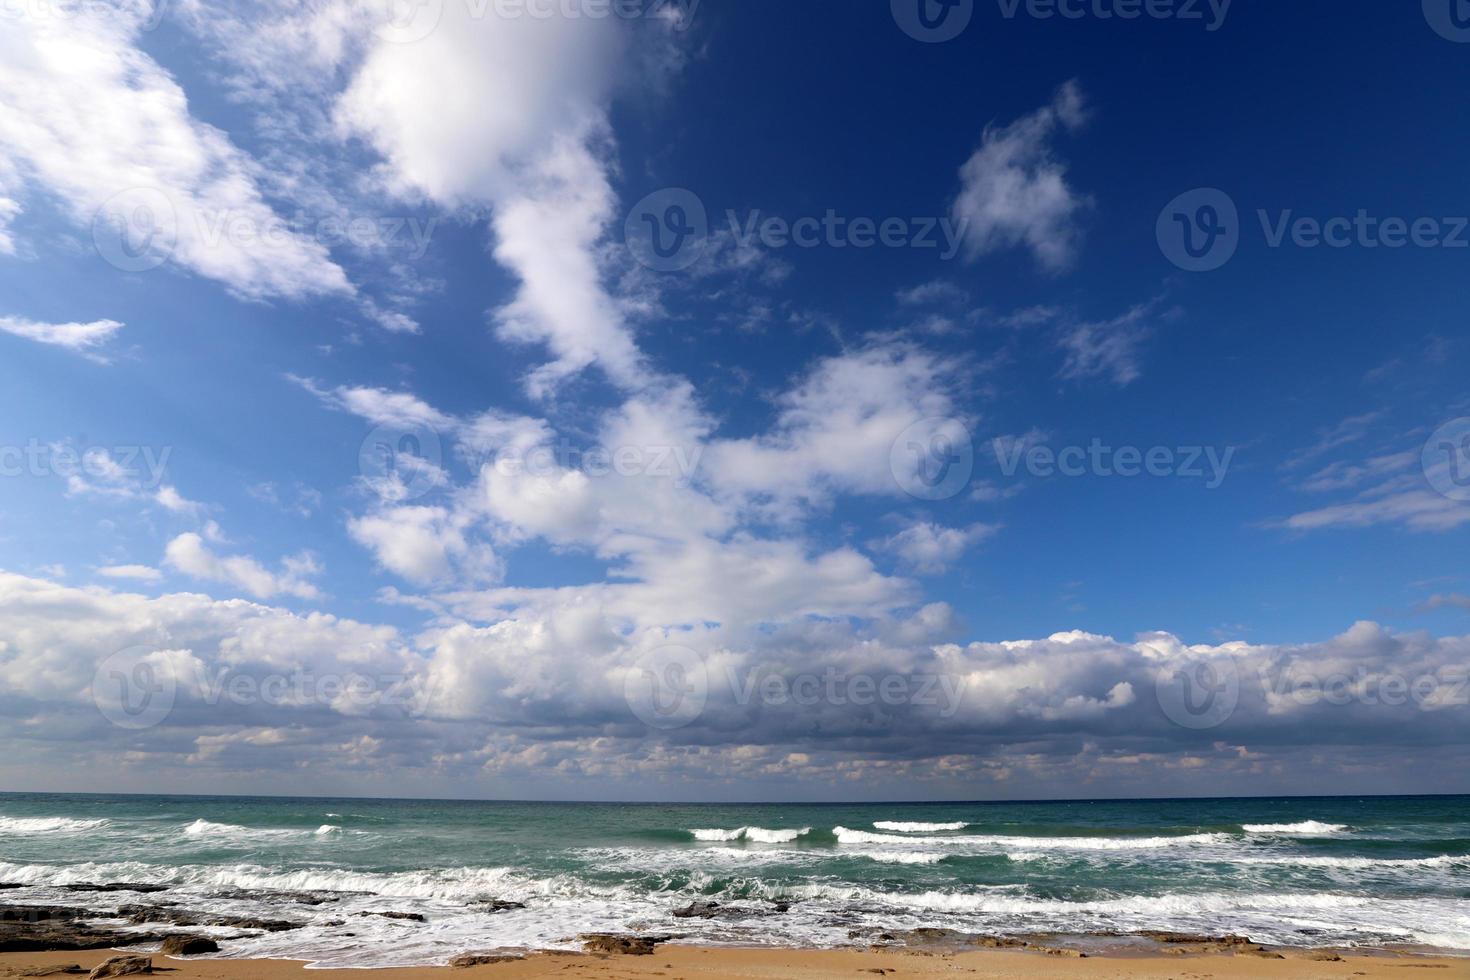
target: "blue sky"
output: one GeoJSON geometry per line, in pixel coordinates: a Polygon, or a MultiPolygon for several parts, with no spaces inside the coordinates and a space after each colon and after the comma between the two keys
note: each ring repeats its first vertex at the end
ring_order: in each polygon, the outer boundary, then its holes
{"type": "MultiPolygon", "coordinates": [[[[19,4],[0,44],[0,448],[1,653],[7,728],[77,774],[144,764],[161,788],[239,784],[473,795],[598,795],[651,780],[652,795],[763,796],[876,775],[890,796],[1127,795],[1142,788],[1279,790],[1308,746],[1357,791],[1444,787],[1403,775],[1402,758],[1363,762],[1358,742],[1405,744],[1425,763],[1451,758],[1464,695],[1403,710],[1253,699],[1207,734],[1162,718],[1158,677],[1177,663],[1298,664],[1309,673],[1425,671],[1449,688],[1467,662],[1469,504],[1448,446],[1470,431],[1463,302],[1467,144],[1445,94],[1464,87],[1470,44],[1417,5],[1195,5],[1203,17],[1100,18],[1127,4],[1068,5],[1080,16],[1044,18],[977,0],[958,36],[929,44],[904,32],[902,4],[662,3],[616,18],[590,0],[535,17],[463,0],[425,3],[404,23],[350,0],[225,6],[199,1],[72,8],[19,4]],[[816,713],[743,702],[718,679],[759,670],[790,677],[818,666],[904,677],[939,671],[974,693],[944,718],[908,702],[876,717],[831,703],[816,713]],[[257,677],[292,669],[413,679],[424,698],[396,714],[377,702],[225,707],[185,679],[215,668],[257,677]],[[109,655],[134,648],[170,676],[171,713],[143,729],[109,726],[94,679],[109,655]],[[1168,206],[1195,220],[1200,188],[1218,189],[1235,209],[1218,269],[1181,269],[1168,206]],[[713,679],[696,716],[648,726],[633,706],[639,676],[661,684],[669,650],[713,679]],[[1004,463],[1098,446],[1157,455],[1165,475],[1053,474],[1004,463]],[[674,188],[708,220],[667,271],[624,231],[670,220],[674,188]],[[973,455],[973,475],[930,500],[915,496],[913,444],[973,455]],[[1341,246],[1311,245],[1310,225],[1362,215],[1341,246]],[[838,229],[796,246],[779,229],[832,215],[838,229]],[[436,444],[441,453],[382,467],[378,447],[436,444]],[[892,220],[895,244],[854,245],[860,223],[892,220]],[[588,473],[584,452],[629,453],[618,473],[588,473]],[[1383,244],[1391,220],[1418,229],[1419,243],[1383,244]],[[534,475],[502,465],[507,458],[553,461],[534,475]]],[[[15,788],[69,788],[42,764],[9,772],[15,788]]]]}

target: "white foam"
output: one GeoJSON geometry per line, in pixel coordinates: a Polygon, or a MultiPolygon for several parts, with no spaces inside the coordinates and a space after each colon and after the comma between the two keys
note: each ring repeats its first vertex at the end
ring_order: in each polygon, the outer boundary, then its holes
{"type": "Polygon", "coordinates": [[[68,834],[86,832],[103,828],[109,824],[108,820],[102,819],[85,820],[59,817],[22,818],[0,817],[0,834],[15,835],[68,834]]]}
{"type": "Polygon", "coordinates": [[[1233,863],[1253,865],[1289,865],[1360,870],[1399,867],[1411,868],[1426,867],[1451,867],[1470,864],[1470,855],[1443,855],[1432,857],[1395,859],[1383,858],[1281,855],[1264,857],[1246,857],[1233,859],[1233,863]]]}
{"type": "Polygon", "coordinates": [[[922,832],[954,831],[965,829],[969,824],[962,822],[936,823],[931,822],[877,821],[872,825],[880,830],[909,833],[922,832]]]}
{"type": "Polygon", "coordinates": [[[1079,850],[1131,850],[1220,843],[1228,839],[1227,835],[1214,833],[1172,836],[1125,838],[1099,837],[1034,837],[971,835],[948,837],[923,837],[897,836],[850,829],[838,826],[832,830],[840,844],[875,844],[901,846],[939,847],[952,849],[958,847],[1042,848],[1079,850]]]}
{"type": "Polygon", "coordinates": [[[1341,833],[1348,828],[1344,825],[1319,822],[1314,819],[1295,823],[1275,824],[1243,824],[1242,829],[1248,833],[1316,835],[1341,833]]]}
{"type": "Polygon", "coordinates": [[[322,824],[314,833],[319,836],[322,836],[340,833],[342,829],[340,826],[329,824],[322,824]]]}
{"type": "Polygon", "coordinates": [[[726,842],[738,840],[747,840],[759,843],[790,843],[809,833],[811,828],[791,829],[769,829],[757,827],[741,827],[732,829],[694,829],[689,831],[696,840],[712,842],[726,842]]]}

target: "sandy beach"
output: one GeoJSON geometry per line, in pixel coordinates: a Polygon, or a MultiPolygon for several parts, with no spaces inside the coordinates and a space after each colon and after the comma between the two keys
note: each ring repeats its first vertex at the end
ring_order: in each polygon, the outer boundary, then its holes
{"type": "MultiPolygon", "coordinates": [[[[370,971],[374,980],[412,980],[431,977],[541,978],[545,977],[626,980],[655,977],[712,980],[822,980],[870,974],[915,979],[963,976],[1006,978],[1157,978],[1161,980],[1192,980],[1266,977],[1284,980],[1332,980],[1356,978],[1470,977],[1470,959],[1402,955],[1344,954],[1298,951],[1161,955],[1099,955],[1077,958],[1035,952],[989,951],[941,953],[907,950],[819,950],[742,949],[663,946],[650,955],[541,954],[514,961],[459,968],[386,969],[370,971]]],[[[295,961],[182,959],[153,956],[153,970],[181,980],[280,980],[309,973],[295,961]]],[[[88,971],[114,954],[109,951],[0,954],[0,976],[68,976],[60,970],[71,965],[88,971]]],[[[363,977],[363,970],[311,970],[312,980],[363,977]]]]}

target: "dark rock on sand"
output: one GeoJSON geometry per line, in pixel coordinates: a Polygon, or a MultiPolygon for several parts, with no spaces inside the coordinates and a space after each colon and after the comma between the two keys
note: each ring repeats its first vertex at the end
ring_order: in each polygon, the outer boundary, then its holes
{"type": "Polygon", "coordinates": [[[466,953],[457,956],[450,960],[449,966],[456,968],[463,968],[514,961],[522,958],[513,955],[497,954],[466,953]]]}
{"type": "Polygon", "coordinates": [[[219,951],[219,946],[214,940],[206,937],[194,935],[174,935],[165,939],[159,952],[163,955],[176,956],[188,956],[219,951]]]}
{"type": "Polygon", "coordinates": [[[101,980],[105,978],[152,973],[152,963],[150,957],[131,955],[122,955],[109,958],[92,970],[88,975],[88,980],[101,980]]]}
{"type": "Polygon", "coordinates": [[[648,937],[608,934],[586,934],[581,937],[585,951],[591,953],[601,953],[623,955],[651,955],[658,944],[669,939],[663,936],[648,937]]]}
{"type": "Polygon", "coordinates": [[[418,922],[423,923],[427,921],[426,917],[422,914],[418,913],[394,911],[363,911],[363,912],[354,913],[358,916],[377,916],[391,919],[418,922]]]}
{"type": "Polygon", "coordinates": [[[93,926],[81,920],[111,917],[109,913],[68,907],[37,905],[33,906],[0,906],[0,952],[20,952],[98,949],[143,942],[156,942],[161,936],[146,934],[124,933],[118,930],[93,926]]]}
{"type": "Polygon", "coordinates": [[[1026,941],[1015,937],[993,936],[978,936],[969,940],[970,944],[986,948],[1023,948],[1029,945],[1026,941]]]}

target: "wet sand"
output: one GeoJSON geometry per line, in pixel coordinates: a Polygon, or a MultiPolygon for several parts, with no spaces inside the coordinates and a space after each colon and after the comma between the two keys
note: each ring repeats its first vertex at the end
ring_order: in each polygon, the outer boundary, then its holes
{"type": "MultiPolygon", "coordinates": [[[[879,975],[908,980],[961,977],[992,978],[1043,978],[1184,980],[1268,978],[1287,980],[1348,980],[1352,978],[1470,978],[1470,959],[1393,955],[1342,954],[1339,961],[1324,961],[1320,952],[1237,953],[1059,956],[1036,951],[987,950],[949,953],[891,949],[848,950],[717,949],[669,945],[657,948],[651,955],[538,954],[521,960],[459,968],[419,968],[372,970],[306,970],[296,961],[177,959],[153,955],[154,972],[178,980],[325,980],[448,980],[452,978],[545,978],[623,980],[660,977],[710,980],[824,980],[879,975]]],[[[102,951],[0,954],[0,976],[38,975],[32,971],[75,964],[89,970],[115,953],[102,951]]]]}

